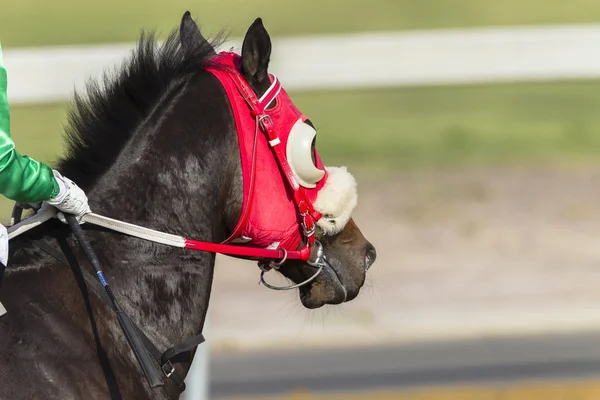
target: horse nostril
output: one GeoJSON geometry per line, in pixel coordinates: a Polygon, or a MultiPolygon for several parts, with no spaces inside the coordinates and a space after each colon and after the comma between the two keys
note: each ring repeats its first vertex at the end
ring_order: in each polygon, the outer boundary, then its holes
{"type": "Polygon", "coordinates": [[[365,267],[367,271],[371,266],[372,266],[375,261],[377,256],[375,248],[370,244],[367,246],[367,250],[365,254],[365,267]]]}

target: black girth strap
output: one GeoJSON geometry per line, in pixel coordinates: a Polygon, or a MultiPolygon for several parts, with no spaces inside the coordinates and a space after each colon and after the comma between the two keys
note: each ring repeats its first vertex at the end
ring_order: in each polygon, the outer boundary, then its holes
{"type": "MultiPolygon", "coordinates": [[[[161,353],[158,349],[140,328],[136,324],[132,322],[146,350],[154,359],[159,366],[163,374],[168,378],[183,392],[186,388],[184,380],[174,369],[173,363],[181,362],[181,356],[186,354],[188,359],[191,358],[191,352],[199,345],[205,341],[205,338],[200,334],[177,344],[161,353]]],[[[81,271],[85,280],[102,298],[110,307],[110,300],[106,292],[98,281],[86,269],[82,268],[77,262],[75,266],[72,266],[64,255],[52,246],[42,240],[31,240],[32,243],[59,261],[70,267],[74,267],[81,271]]]]}

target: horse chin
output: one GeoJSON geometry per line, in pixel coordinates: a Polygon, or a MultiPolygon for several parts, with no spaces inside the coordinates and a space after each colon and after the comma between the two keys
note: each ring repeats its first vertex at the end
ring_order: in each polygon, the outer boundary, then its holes
{"type": "MultiPolygon", "coordinates": [[[[358,284],[354,283],[346,282],[345,276],[342,272],[338,263],[333,262],[331,263],[327,262],[324,266],[320,274],[311,282],[299,288],[300,300],[304,307],[311,309],[319,308],[327,304],[332,305],[337,305],[352,300],[357,296],[364,281],[364,276],[358,284]]],[[[314,267],[312,267],[312,273],[314,273],[314,267]]]]}
{"type": "Polygon", "coordinates": [[[329,265],[325,265],[317,278],[308,284],[301,287],[299,291],[300,300],[304,307],[311,309],[319,308],[327,304],[341,304],[347,299],[347,291],[341,282],[334,270],[329,265]]]}

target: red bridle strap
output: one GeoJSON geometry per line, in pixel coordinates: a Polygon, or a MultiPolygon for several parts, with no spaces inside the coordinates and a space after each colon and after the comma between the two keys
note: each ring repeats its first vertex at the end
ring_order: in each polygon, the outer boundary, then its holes
{"type": "Polygon", "coordinates": [[[307,261],[310,256],[310,248],[306,246],[300,250],[288,251],[284,249],[275,249],[255,248],[230,245],[198,241],[190,239],[185,239],[185,248],[194,250],[198,250],[235,256],[241,256],[254,258],[280,260],[289,259],[293,259],[307,261]]]}

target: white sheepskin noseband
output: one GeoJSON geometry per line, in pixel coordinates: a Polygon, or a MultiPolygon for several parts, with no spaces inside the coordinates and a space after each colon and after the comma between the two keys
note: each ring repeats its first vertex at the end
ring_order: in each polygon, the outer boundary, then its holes
{"type": "Polygon", "coordinates": [[[315,210],[322,214],[322,218],[316,223],[326,235],[333,235],[342,231],[350,219],[353,212],[357,205],[357,183],[353,175],[348,172],[346,167],[326,167],[328,174],[326,184],[319,190],[314,206],[315,210]]]}

